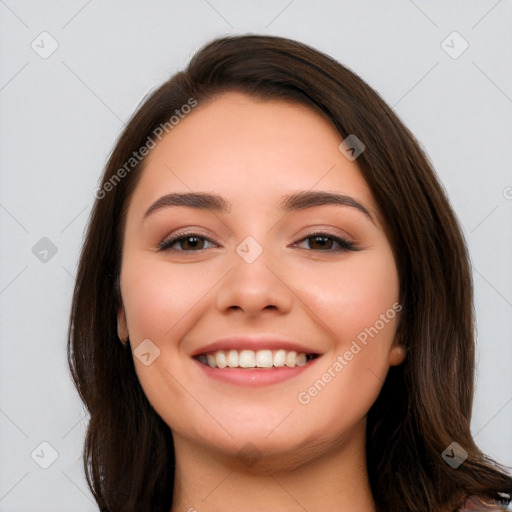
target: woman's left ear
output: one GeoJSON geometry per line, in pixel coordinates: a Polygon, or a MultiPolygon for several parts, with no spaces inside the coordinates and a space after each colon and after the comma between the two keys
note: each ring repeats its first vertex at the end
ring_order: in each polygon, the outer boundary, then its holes
{"type": "Polygon", "coordinates": [[[388,362],[389,366],[396,366],[402,364],[406,357],[407,348],[402,345],[398,344],[398,345],[394,344],[391,348],[388,357],[388,362]]]}
{"type": "Polygon", "coordinates": [[[118,336],[122,343],[125,344],[128,337],[128,332],[126,324],[126,318],[123,306],[118,313],[117,316],[117,330],[118,336]]]}

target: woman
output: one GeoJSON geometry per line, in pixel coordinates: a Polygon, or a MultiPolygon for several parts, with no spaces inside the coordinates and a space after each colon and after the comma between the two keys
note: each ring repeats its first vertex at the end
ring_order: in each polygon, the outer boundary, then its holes
{"type": "Polygon", "coordinates": [[[474,364],[474,342],[471,280],[466,245],[446,197],[418,143],[381,98],[357,76],[326,55],[288,39],[264,36],[236,36],[215,40],[199,51],[187,67],[150,95],[129,122],[112,153],[100,185],[81,256],[70,321],[69,359],[74,381],[90,413],[84,459],[88,482],[102,511],[324,510],[449,512],[461,510],[504,510],[512,489],[512,477],[478,450],[470,433],[474,364]]]}

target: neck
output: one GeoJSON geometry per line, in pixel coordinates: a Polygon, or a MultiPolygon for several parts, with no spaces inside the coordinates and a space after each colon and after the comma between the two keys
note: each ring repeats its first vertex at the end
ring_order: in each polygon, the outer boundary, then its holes
{"type": "Polygon", "coordinates": [[[351,437],[350,442],[328,447],[315,446],[314,451],[322,455],[310,454],[301,461],[285,457],[274,458],[262,457],[256,461],[248,456],[242,464],[239,459],[212,452],[175,434],[176,463],[173,507],[171,512],[223,512],[227,510],[246,512],[254,510],[300,512],[308,511],[323,512],[373,512],[375,508],[367,474],[364,429],[351,437]]]}

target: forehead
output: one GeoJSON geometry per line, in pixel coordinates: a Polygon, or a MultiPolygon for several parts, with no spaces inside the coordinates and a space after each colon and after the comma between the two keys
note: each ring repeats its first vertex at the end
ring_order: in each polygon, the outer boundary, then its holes
{"type": "Polygon", "coordinates": [[[243,94],[229,92],[206,104],[197,106],[177,124],[147,156],[142,175],[134,195],[134,200],[150,201],[165,193],[176,190],[184,192],[214,190],[235,203],[239,202],[248,206],[256,203],[275,201],[285,193],[298,190],[330,190],[352,195],[366,202],[370,209],[376,210],[371,194],[355,162],[349,160],[337,149],[343,139],[327,119],[307,106],[278,100],[262,101],[243,94]]]}

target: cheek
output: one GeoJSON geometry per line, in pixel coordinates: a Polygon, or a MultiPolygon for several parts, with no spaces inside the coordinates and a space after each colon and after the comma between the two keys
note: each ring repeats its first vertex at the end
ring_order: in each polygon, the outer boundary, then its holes
{"type": "Polygon", "coordinates": [[[137,345],[147,338],[157,346],[160,352],[158,356],[148,367],[134,357],[136,373],[146,396],[154,408],[167,424],[177,431],[190,433],[196,429],[190,422],[190,417],[196,418],[198,425],[204,429],[215,430],[211,423],[211,419],[197,403],[189,398],[188,386],[182,384],[192,382],[189,372],[188,356],[180,351],[180,340],[193,328],[199,317],[203,315],[209,292],[215,287],[218,277],[211,272],[198,273],[192,265],[172,265],[167,262],[150,262],[147,257],[138,257],[134,255],[124,259],[121,275],[121,288],[132,348],[136,353],[137,345]],[[189,411],[187,415],[181,414],[184,410],[189,411]]]}
{"type": "Polygon", "coordinates": [[[181,331],[180,324],[186,323],[187,316],[201,307],[201,301],[215,285],[216,280],[212,274],[206,271],[199,273],[194,269],[194,265],[171,265],[165,261],[150,262],[145,258],[131,257],[124,262],[121,274],[121,288],[130,335],[140,341],[146,338],[152,339],[158,344],[163,341],[166,335],[171,339],[176,339],[175,335],[171,334],[172,330],[181,331]]]}
{"type": "Polygon", "coordinates": [[[304,289],[308,290],[308,302],[314,305],[315,311],[336,338],[340,348],[377,323],[378,330],[383,332],[381,338],[392,337],[396,321],[393,306],[399,300],[399,287],[398,276],[392,253],[386,249],[376,251],[356,254],[342,263],[333,271],[332,267],[316,268],[314,278],[304,289]],[[381,315],[385,316],[384,326],[381,315]],[[386,316],[391,307],[392,311],[386,316]]]}
{"type": "Polygon", "coordinates": [[[393,341],[400,307],[398,303],[399,293],[398,277],[393,257],[390,251],[361,254],[341,265],[338,273],[326,272],[311,290],[311,300],[316,300],[316,312],[327,327],[335,342],[324,362],[319,366],[310,382],[297,397],[298,402],[304,406],[304,414],[317,418],[320,431],[341,431],[348,429],[365,416],[379,394],[388,370],[388,353],[393,341]],[[335,410],[339,413],[334,415],[325,414],[325,410],[335,410]]]}

